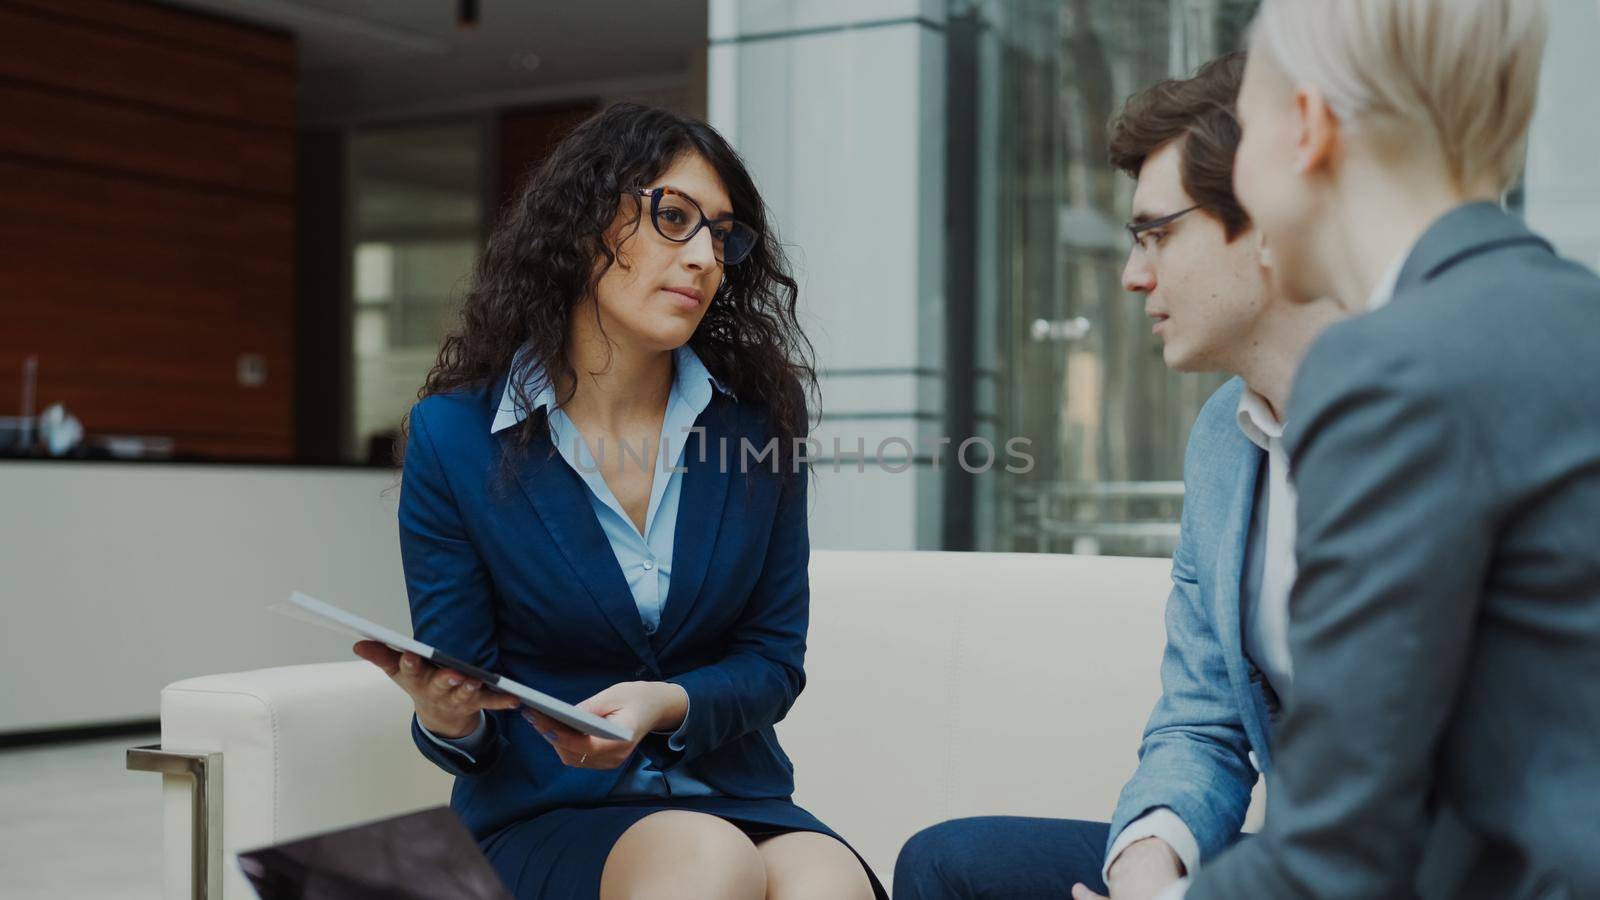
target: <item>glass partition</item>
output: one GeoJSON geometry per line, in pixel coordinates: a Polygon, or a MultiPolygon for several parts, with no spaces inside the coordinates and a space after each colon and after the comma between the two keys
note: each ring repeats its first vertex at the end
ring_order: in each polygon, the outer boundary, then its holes
{"type": "Polygon", "coordinates": [[[976,547],[1000,550],[1165,555],[1173,550],[1182,500],[1182,460],[1188,430],[1204,401],[1224,380],[1221,376],[1176,374],[1166,370],[1139,298],[1122,290],[1119,279],[1129,244],[1120,224],[1127,219],[1133,182],[1107,163],[1107,126],[1128,95],[1162,78],[1191,71],[1210,57],[1238,47],[1256,0],[1019,0],[958,2],[952,4],[952,54],[972,56],[973,84],[951,83],[952,129],[974,146],[969,172],[952,172],[952,221],[968,216],[976,225],[965,239],[952,230],[951,253],[969,252],[977,263],[966,291],[975,307],[974,379],[994,382],[993,391],[979,391],[976,417],[991,419],[1002,438],[1021,436],[1032,440],[1033,470],[1014,474],[997,470],[979,489],[976,547]],[[962,210],[961,178],[972,186],[962,210]]]}
{"type": "Polygon", "coordinates": [[[354,389],[353,456],[381,462],[403,415],[409,410],[462,298],[475,259],[480,250],[483,227],[481,126],[475,121],[360,129],[350,139],[353,254],[352,342],[354,389]]]}

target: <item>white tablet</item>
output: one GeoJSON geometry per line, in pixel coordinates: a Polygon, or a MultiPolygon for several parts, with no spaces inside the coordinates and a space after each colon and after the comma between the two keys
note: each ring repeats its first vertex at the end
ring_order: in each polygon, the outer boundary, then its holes
{"type": "Polygon", "coordinates": [[[380,642],[400,652],[410,652],[434,664],[480,680],[486,687],[516,697],[526,706],[585,734],[613,740],[632,740],[632,734],[606,719],[504,677],[447,655],[421,642],[300,592],[290,594],[288,603],[268,607],[276,612],[324,626],[336,631],[380,642]]]}

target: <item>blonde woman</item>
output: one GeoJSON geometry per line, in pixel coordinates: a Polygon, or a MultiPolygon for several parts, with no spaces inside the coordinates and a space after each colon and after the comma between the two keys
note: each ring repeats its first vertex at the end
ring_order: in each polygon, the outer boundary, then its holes
{"type": "Polygon", "coordinates": [[[1539,0],[1263,0],[1238,106],[1243,130],[1235,168],[1235,192],[1266,240],[1285,294],[1303,300],[1331,296],[1361,314],[1324,332],[1295,376],[1285,436],[1298,496],[1297,576],[1289,611],[1294,683],[1279,730],[1266,827],[1161,894],[1197,900],[1249,897],[1600,897],[1600,429],[1600,277],[1566,260],[1495,202],[1519,173],[1547,25],[1539,0]]]}

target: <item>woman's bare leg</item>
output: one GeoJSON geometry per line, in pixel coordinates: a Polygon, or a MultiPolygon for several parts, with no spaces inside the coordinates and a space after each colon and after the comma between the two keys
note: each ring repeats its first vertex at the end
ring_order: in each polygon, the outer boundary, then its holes
{"type": "Polygon", "coordinates": [[[873,890],[863,865],[850,849],[833,837],[813,832],[793,832],[766,840],[757,846],[766,868],[767,900],[874,900],[873,890]]]}
{"type": "Polygon", "coordinates": [[[761,853],[742,831],[722,819],[706,814],[675,810],[655,813],[637,822],[622,835],[606,859],[601,885],[600,900],[762,900],[767,893],[766,872],[761,853]]]}

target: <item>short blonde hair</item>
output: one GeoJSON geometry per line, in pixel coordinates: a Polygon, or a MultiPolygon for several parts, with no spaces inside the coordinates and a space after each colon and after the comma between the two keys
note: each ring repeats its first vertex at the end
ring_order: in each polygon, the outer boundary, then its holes
{"type": "Polygon", "coordinates": [[[1263,0],[1253,28],[1256,41],[1294,82],[1320,88],[1334,113],[1351,126],[1394,124],[1405,134],[1428,133],[1436,142],[1457,185],[1466,188],[1492,181],[1503,191],[1518,178],[1524,159],[1526,135],[1534,108],[1548,23],[1544,0],[1263,0]]]}

